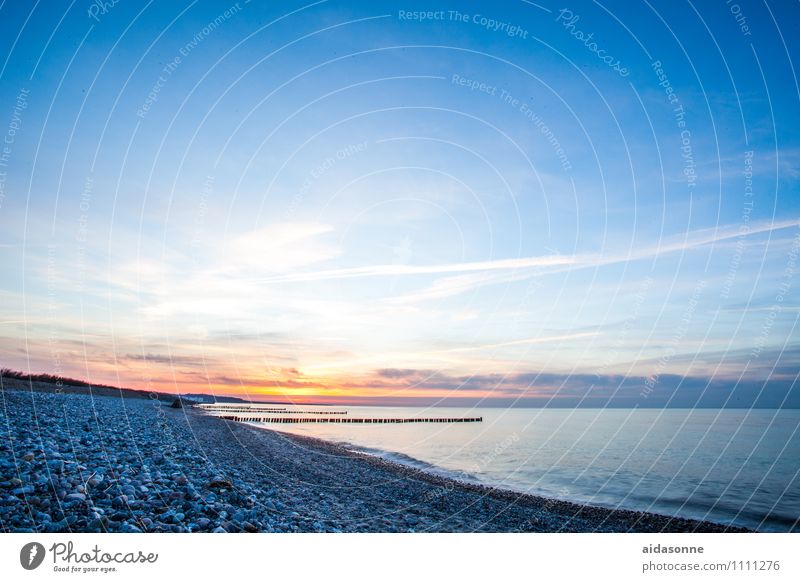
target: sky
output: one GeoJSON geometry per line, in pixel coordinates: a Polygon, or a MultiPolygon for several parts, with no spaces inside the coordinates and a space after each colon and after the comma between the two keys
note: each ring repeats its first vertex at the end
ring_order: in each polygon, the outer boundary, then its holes
{"type": "Polygon", "coordinates": [[[475,406],[800,407],[798,257],[800,253],[800,91],[797,74],[800,10],[795,2],[495,2],[171,2],[5,1],[0,6],[0,366],[154,391],[235,395],[264,401],[475,406]]]}

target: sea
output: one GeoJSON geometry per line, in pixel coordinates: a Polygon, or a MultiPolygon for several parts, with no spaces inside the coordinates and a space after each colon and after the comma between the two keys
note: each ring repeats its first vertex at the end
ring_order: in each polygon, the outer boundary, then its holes
{"type": "Polygon", "coordinates": [[[349,418],[482,417],[482,422],[466,423],[348,424],[325,423],[301,424],[254,423],[270,429],[337,442],[352,449],[436,474],[505,489],[612,508],[622,508],[743,526],[754,530],[777,532],[800,531],[800,410],[676,409],[594,409],[337,407],[305,406],[285,407],[293,413],[285,416],[307,417],[301,411],[338,412],[349,418]]]}

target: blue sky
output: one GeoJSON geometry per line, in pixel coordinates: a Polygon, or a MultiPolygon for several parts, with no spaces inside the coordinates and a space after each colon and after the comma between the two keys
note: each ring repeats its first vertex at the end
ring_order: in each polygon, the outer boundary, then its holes
{"type": "Polygon", "coordinates": [[[6,366],[168,391],[201,391],[298,400],[516,405],[721,406],[798,406],[798,166],[797,5],[790,3],[600,3],[262,2],[132,3],[3,3],[0,7],[0,90],[6,150],[0,184],[0,248],[5,274],[0,289],[0,361],[6,366]]]}

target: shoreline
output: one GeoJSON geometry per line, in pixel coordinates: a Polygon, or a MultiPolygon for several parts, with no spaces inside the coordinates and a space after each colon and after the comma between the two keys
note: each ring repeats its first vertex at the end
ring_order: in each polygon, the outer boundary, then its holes
{"type": "Polygon", "coordinates": [[[294,434],[267,427],[260,427],[242,423],[250,430],[272,432],[299,443],[341,456],[360,460],[389,471],[437,486],[449,491],[458,489],[468,492],[504,501],[522,507],[557,509],[576,515],[590,515],[602,520],[608,519],[611,515],[632,520],[634,524],[650,521],[663,522],[665,526],[665,532],[679,532],[694,531],[701,533],[723,531],[741,533],[756,533],[751,530],[738,526],[731,526],[710,521],[664,515],[658,513],[619,508],[612,508],[547,497],[484,484],[476,483],[436,474],[425,470],[349,448],[344,444],[315,437],[294,434]],[[684,529],[684,527],[696,525],[695,529],[684,529]],[[671,529],[672,524],[680,528],[676,530],[671,529]]]}
{"type": "Polygon", "coordinates": [[[439,476],[317,438],[290,434],[218,418],[190,408],[173,409],[159,401],[108,396],[1,390],[0,401],[0,530],[24,532],[573,532],[745,532],[743,528],[650,513],[577,504],[439,476]]]}

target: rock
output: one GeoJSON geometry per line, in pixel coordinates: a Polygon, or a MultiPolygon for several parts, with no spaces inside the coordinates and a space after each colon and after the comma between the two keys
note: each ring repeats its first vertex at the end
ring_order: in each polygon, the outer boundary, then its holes
{"type": "Polygon", "coordinates": [[[64,472],[65,465],[64,461],[60,460],[50,460],[47,462],[47,466],[52,473],[60,474],[64,472]]]}
{"type": "Polygon", "coordinates": [[[217,477],[209,482],[208,488],[215,489],[228,489],[233,486],[232,482],[228,480],[221,477],[217,477]]]}
{"type": "Polygon", "coordinates": [[[16,488],[11,491],[12,495],[21,496],[33,494],[35,492],[35,488],[31,486],[25,486],[16,488]]]}
{"type": "Polygon", "coordinates": [[[85,501],[86,499],[86,495],[82,493],[72,493],[67,495],[66,494],[65,500],[68,501],[75,501],[73,500],[81,501],[85,501]]]}
{"type": "Polygon", "coordinates": [[[69,524],[66,518],[59,521],[46,524],[43,530],[48,533],[57,533],[65,531],[69,528],[69,524]]]}
{"type": "Polygon", "coordinates": [[[36,511],[38,512],[35,512],[35,517],[37,521],[42,522],[48,522],[52,521],[51,516],[48,514],[40,511],[36,511]]]}
{"type": "Polygon", "coordinates": [[[29,461],[27,462],[33,461],[35,457],[34,453],[27,453],[20,458],[25,461],[29,461]]]}
{"type": "Polygon", "coordinates": [[[216,527],[213,531],[212,529],[212,533],[227,533],[227,532],[224,528],[220,527],[216,527]]]}
{"type": "Polygon", "coordinates": [[[171,408],[178,409],[183,408],[182,402],[180,398],[176,398],[170,406],[171,408]]]}

